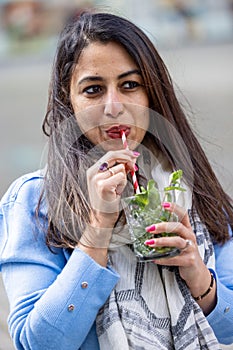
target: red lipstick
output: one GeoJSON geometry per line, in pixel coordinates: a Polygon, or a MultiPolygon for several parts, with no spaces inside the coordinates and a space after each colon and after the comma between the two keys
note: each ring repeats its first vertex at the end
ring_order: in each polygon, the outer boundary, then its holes
{"type": "Polygon", "coordinates": [[[111,138],[115,139],[117,138],[121,138],[121,131],[124,131],[126,136],[128,136],[130,132],[130,127],[129,127],[125,125],[115,125],[106,130],[107,135],[111,138]]]}

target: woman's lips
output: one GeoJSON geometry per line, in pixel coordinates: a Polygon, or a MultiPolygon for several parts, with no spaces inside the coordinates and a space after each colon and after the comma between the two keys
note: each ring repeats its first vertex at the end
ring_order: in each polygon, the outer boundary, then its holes
{"type": "Polygon", "coordinates": [[[124,131],[127,138],[127,136],[128,136],[130,132],[130,128],[126,126],[114,126],[106,130],[106,132],[108,136],[109,137],[113,139],[121,138],[121,131],[124,131]]]}

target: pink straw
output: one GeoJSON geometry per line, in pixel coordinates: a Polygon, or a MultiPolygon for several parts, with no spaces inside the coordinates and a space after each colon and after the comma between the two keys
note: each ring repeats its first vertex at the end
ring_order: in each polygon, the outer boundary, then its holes
{"type": "MultiPolygon", "coordinates": [[[[135,172],[136,171],[131,171],[132,180],[133,180],[134,192],[135,190],[136,194],[139,194],[140,193],[140,189],[139,186],[135,172]]],[[[122,142],[124,147],[124,148],[128,150],[129,149],[125,133],[122,129],[121,131],[122,142]]]]}

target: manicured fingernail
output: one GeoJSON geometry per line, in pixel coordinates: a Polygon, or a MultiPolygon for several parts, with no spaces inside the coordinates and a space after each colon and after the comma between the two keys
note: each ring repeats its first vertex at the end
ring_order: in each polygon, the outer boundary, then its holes
{"type": "Polygon", "coordinates": [[[152,225],[151,225],[147,227],[146,226],[146,231],[149,232],[155,231],[156,230],[156,226],[154,224],[152,225]]]}
{"type": "Polygon", "coordinates": [[[147,240],[143,243],[146,245],[154,245],[155,244],[155,240],[153,239],[149,239],[151,240],[147,240]]]}
{"type": "Polygon", "coordinates": [[[138,167],[135,163],[134,168],[134,170],[137,171],[140,169],[138,167]]]}
{"type": "Polygon", "coordinates": [[[172,203],[167,202],[163,202],[165,203],[162,203],[162,207],[165,208],[170,208],[171,204],[172,203]]]}
{"type": "Polygon", "coordinates": [[[133,155],[137,157],[141,154],[140,153],[136,151],[133,151],[133,155]]]}

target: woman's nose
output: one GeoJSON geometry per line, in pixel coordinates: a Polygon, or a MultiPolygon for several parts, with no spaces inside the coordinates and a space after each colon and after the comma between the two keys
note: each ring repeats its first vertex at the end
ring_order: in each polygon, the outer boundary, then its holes
{"type": "Polygon", "coordinates": [[[104,114],[110,117],[115,118],[123,114],[124,106],[122,101],[117,91],[111,91],[107,93],[104,109],[104,114]]]}

